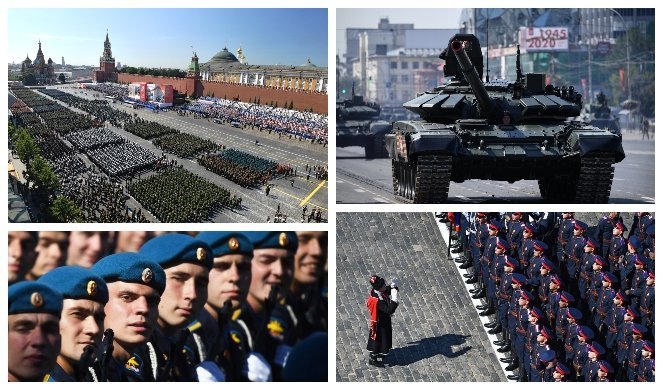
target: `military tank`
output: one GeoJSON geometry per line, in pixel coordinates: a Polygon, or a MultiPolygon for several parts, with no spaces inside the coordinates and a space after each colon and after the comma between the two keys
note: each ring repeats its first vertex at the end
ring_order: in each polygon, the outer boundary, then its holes
{"type": "Polygon", "coordinates": [[[545,85],[545,75],[536,73],[522,74],[518,47],[516,59],[517,79],[513,82],[498,80],[483,83],[479,75],[483,70],[483,57],[478,39],[473,34],[456,34],[440,56],[445,62],[444,73],[450,81],[405,103],[404,107],[420,116],[421,120],[395,122],[390,133],[385,136],[386,147],[392,162],[393,192],[399,200],[412,203],[442,203],[447,201],[450,182],[462,182],[469,179],[497,180],[512,183],[519,180],[537,180],[542,197],[551,202],[606,203],[609,199],[614,173],[614,164],[624,159],[621,135],[570,119],[579,116],[582,105],[582,97],[573,87],[545,85]]]}
{"type": "Polygon", "coordinates": [[[363,96],[355,95],[353,86],[352,99],[348,100],[339,100],[336,104],[336,147],[359,146],[364,147],[366,158],[370,159],[377,158],[387,158],[388,155],[384,145],[384,137],[391,129],[391,123],[379,119],[380,113],[380,106],[375,103],[368,103],[364,101],[363,96]]]}
{"type": "Polygon", "coordinates": [[[609,106],[608,106],[606,97],[604,93],[602,91],[596,95],[596,104],[586,104],[581,112],[580,119],[581,120],[599,128],[610,130],[611,132],[618,133],[621,131],[618,118],[612,114],[609,106]]]}

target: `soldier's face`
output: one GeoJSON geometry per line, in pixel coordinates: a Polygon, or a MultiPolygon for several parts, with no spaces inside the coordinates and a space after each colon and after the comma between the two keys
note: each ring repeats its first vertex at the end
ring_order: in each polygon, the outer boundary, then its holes
{"type": "Polygon", "coordinates": [[[29,269],[32,268],[35,257],[34,246],[35,248],[35,242],[29,232],[8,231],[8,282],[11,283],[22,280],[29,269]]]}
{"type": "Polygon", "coordinates": [[[38,241],[35,250],[37,255],[33,268],[32,266],[31,274],[38,277],[61,265],[62,265],[67,248],[67,234],[63,232],[47,231],[43,231],[39,233],[38,241]]]}
{"type": "Polygon", "coordinates": [[[208,276],[209,272],[207,267],[198,264],[186,263],[182,263],[175,266],[169,267],[164,270],[166,274],[166,287],[159,303],[159,324],[163,327],[181,327],[188,324],[192,319],[196,317],[202,307],[207,300],[208,276]]]}
{"type": "Polygon", "coordinates": [[[79,361],[85,347],[89,345],[93,346],[97,351],[100,346],[103,332],[104,318],[104,308],[102,304],[91,300],[83,299],[64,299],[62,315],[60,321],[60,332],[62,339],[62,344],[60,354],[68,360],[75,362],[79,361]]]}
{"type": "Polygon", "coordinates": [[[126,252],[138,252],[144,243],[153,237],[153,232],[139,231],[119,231],[115,234],[117,234],[115,253],[126,252]]]}
{"type": "Polygon", "coordinates": [[[532,237],[532,233],[528,230],[523,230],[523,237],[526,239],[528,239],[532,237]]]}
{"type": "Polygon", "coordinates": [[[232,254],[214,258],[214,267],[209,273],[208,295],[207,302],[216,309],[221,309],[226,300],[231,300],[233,309],[238,308],[246,299],[251,279],[251,256],[240,254],[232,254]]]}
{"type": "Polygon", "coordinates": [[[504,249],[500,247],[496,247],[495,249],[495,253],[496,255],[500,255],[504,254],[504,249]]]}
{"type": "Polygon", "coordinates": [[[87,268],[92,267],[100,258],[106,249],[108,233],[104,232],[78,231],[74,231],[70,233],[67,260],[67,265],[78,265],[87,268]]]}
{"type": "Polygon", "coordinates": [[[115,338],[120,342],[133,345],[144,343],[148,341],[156,325],[158,314],[158,306],[160,299],[159,292],[147,285],[117,281],[108,284],[109,300],[104,309],[105,314],[104,329],[113,328],[115,338]]]}
{"type": "Polygon", "coordinates": [[[610,219],[614,219],[615,217],[619,216],[619,212],[609,212],[609,217],[610,219]]]}
{"type": "Polygon", "coordinates": [[[41,381],[46,373],[51,371],[54,366],[57,356],[60,350],[61,337],[59,331],[59,318],[55,315],[43,313],[23,313],[8,315],[8,375],[10,380],[27,381],[41,381]]]}
{"type": "Polygon", "coordinates": [[[613,234],[614,236],[618,236],[622,234],[622,231],[621,230],[617,228],[613,228],[613,234]]]}
{"type": "Polygon", "coordinates": [[[576,227],[574,227],[574,231],[573,232],[574,236],[581,236],[584,232],[583,230],[576,227]]]}
{"type": "Polygon", "coordinates": [[[252,261],[252,274],[248,298],[252,302],[261,305],[264,300],[268,298],[272,286],[278,286],[283,293],[289,285],[293,274],[293,255],[287,249],[273,249],[255,249],[252,261]]]}
{"type": "Polygon", "coordinates": [[[298,248],[294,258],[294,279],[299,283],[305,285],[316,283],[322,272],[327,252],[327,232],[321,232],[311,231],[309,232],[297,232],[298,242],[298,248]]]}

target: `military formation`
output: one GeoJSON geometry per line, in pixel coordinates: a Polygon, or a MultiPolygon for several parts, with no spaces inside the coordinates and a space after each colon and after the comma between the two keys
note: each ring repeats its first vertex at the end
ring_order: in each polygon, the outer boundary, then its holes
{"type": "Polygon", "coordinates": [[[479,213],[450,213],[442,218],[450,220],[454,237],[450,245],[451,251],[460,255],[455,261],[466,271],[466,283],[476,286],[471,291],[473,299],[484,299],[485,303],[477,307],[480,315],[494,318],[484,325],[490,334],[498,335],[497,352],[510,354],[500,359],[513,374],[507,376],[511,380],[539,382],[556,381],[602,382],[609,381],[654,381],[655,288],[654,269],[655,249],[654,216],[646,212],[635,213],[630,229],[626,227],[619,212],[611,212],[596,221],[584,221],[574,218],[574,213],[528,213],[518,212],[497,214],[479,213]]]}
{"type": "Polygon", "coordinates": [[[238,232],[166,233],[155,236],[152,232],[16,232],[9,231],[8,302],[8,377],[10,381],[101,381],[184,381],[188,382],[245,381],[327,381],[327,232],[238,232]]]}
{"type": "Polygon", "coordinates": [[[266,184],[271,178],[277,174],[277,163],[273,161],[255,156],[245,152],[229,148],[218,154],[213,153],[204,155],[198,158],[198,163],[209,170],[230,180],[244,187],[255,187],[266,184]]]}

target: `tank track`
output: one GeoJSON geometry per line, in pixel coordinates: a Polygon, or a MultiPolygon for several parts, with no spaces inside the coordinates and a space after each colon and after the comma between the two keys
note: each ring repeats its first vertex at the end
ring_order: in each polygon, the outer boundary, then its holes
{"type": "Polygon", "coordinates": [[[575,203],[608,203],[610,195],[614,174],[614,169],[615,157],[613,152],[594,152],[581,157],[579,176],[575,199],[575,203]]]}
{"type": "Polygon", "coordinates": [[[437,204],[447,202],[452,169],[452,157],[440,155],[419,155],[415,160],[408,163],[396,161],[392,160],[392,172],[394,195],[400,201],[407,203],[426,203],[437,204]]]}

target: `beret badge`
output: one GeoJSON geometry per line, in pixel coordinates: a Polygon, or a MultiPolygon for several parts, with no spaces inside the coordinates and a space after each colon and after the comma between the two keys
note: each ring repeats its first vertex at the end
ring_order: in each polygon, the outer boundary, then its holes
{"type": "Polygon", "coordinates": [[[234,237],[231,237],[228,244],[229,248],[234,251],[238,249],[239,249],[239,244],[238,240],[234,237]]]}
{"type": "Polygon", "coordinates": [[[281,247],[285,247],[288,245],[288,241],[289,241],[286,233],[285,232],[281,232],[279,236],[279,244],[281,247]]]}
{"type": "Polygon", "coordinates": [[[97,292],[97,284],[94,280],[90,280],[87,285],[87,292],[89,296],[95,296],[97,292]]]}
{"type": "Polygon", "coordinates": [[[145,268],[142,273],[141,276],[142,281],[147,284],[148,284],[152,281],[153,277],[153,271],[149,268],[145,268]]]}
{"type": "Polygon", "coordinates": [[[44,302],[43,296],[38,292],[34,292],[30,297],[30,302],[34,307],[39,308],[43,306],[44,302]]]}
{"type": "Polygon", "coordinates": [[[199,247],[198,249],[197,247],[196,256],[198,261],[202,261],[205,259],[206,255],[205,249],[201,247],[199,247]]]}

